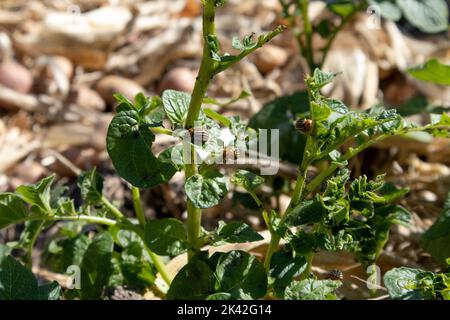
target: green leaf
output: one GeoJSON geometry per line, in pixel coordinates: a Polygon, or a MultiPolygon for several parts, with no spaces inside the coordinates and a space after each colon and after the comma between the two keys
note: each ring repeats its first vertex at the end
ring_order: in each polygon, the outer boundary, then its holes
{"type": "Polygon", "coordinates": [[[420,80],[434,83],[436,84],[450,86],[450,66],[442,64],[436,59],[431,59],[424,64],[410,69],[408,71],[412,76],[420,80]]]}
{"type": "Polygon", "coordinates": [[[319,248],[326,248],[329,244],[329,240],[326,234],[314,232],[315,233],[307,233],[301,230],[294,235],[296,236],[291,237],[289,242],[293,250],[298,254],[303,256],[315,251],[319,248]]]}
{"type": "Polygon", "coordinates": [[[408,193],[410,189],[399,189],[395,187],[392,183],[384,183],[384,175],[378,176],[374,181],[368,181],[367,177],[363,175],[354,180],[351,184],[348,194],[353,206],[357,207],[356,203],[363,204],[364,202],[368,204],[373,203],[388,203],[399,199],[408,193]]]}
{"type": "Polygon", "coordinates": [[[119,175],[133,185],[140,188],[151,188],[168,181],[176,171],[173,164],[163,161],[159,161],[152,153],[151,146],[155,138],[153,134],[149,129],[149,124],[144,122],[140,117],[136,111],[125,111],[118,114],[114,117],[109,127],[107,135],[107,150],[114,165],[119,175]]]}
{"type": "Polygon", "coordinates": [[[50,188],[56,175],[52,175],[45,178],[35,184],[31,185],[24,186],[20,186],[16,189],[16,193],[30,205],[38,207],[43,213],[47,213],[51,211],[50,200],[50,188]]]}
{"type": "MultiPolygon", "coordinates": [[[[18,248],[22,248],[27,252],[32,251],[35,243],[45,224],[45,221],[36,220],[34,221],[26,221],[24,225],[24,229],[21,234],[19,239],[18,248]]],[[[31,254],[26,256],[25,263],[29,263],[33,262],[28,260],[31,254]]]]}
{"type": "Polygon", "coordinates": [[[406,19],[414,26],[426,33],[436,33],[446,31],[448,28],[449,13],[447,4],[445,0],[396,0],[397,5],[401,8],[406,19]]]}
{"type": "Polygon", "coordinates": [[[221,256],[216,267],[216,273],[219,289],[218,291],[230,293],[234,297],[238,299],[259,299],[265,296],[267,289],[267,275],[263,265],[251,254],[241,251],[231,251],[221,256]]]}
{"type": "Polygon", "coordinates": [[[335,300],[336,298],[334,291],[339,288],[342,284],[340,281],[328,280],[304,279],[306,280],[292,282],[285,290],[285,300],[335,300]]]}
{"type": "Polygon", "coordinates": [[[349,111],[347,107],[342,101],[335,99],[325,99],[323,100],[332,111],[341,114],[345,114],[349,112],[349,111]]]}
{"type": "Polygon", "coordinates": [[[212,207],[218,205],[221,199],[224,197],[228,190],[226,181],[224,176],[217,171],[212,170],[208,170],[202,174],[196,174],[192,176],[186,181],[185,188],[186,194],[189,199],[193,203],[195,207],[203,209],[212,207]]]}
{"type": "Polygon", "coordinates": [[[88,236],[81,234],[75,237],[71,238],[63,239],[53,244],[59,248],[59,252],[54,252],[54,258],[50,261],[54,261],[52,265],[56,272],[64,273],[70,265],[81,265],[83,257],[91,242],[88,236]]]}
{"type": "Polygon", "coordinates": [[[12,248],[9,246],[2,244],[0,244],[0,264],[1,264],[3,259],[7,257],[11,253],[13,248],[12,248]]]}
{"type": "Polygon", "coordinates": [[[286,224],[289,226],[298,226],[313,223],[319,222],[326,216],[327,212],[319,196],[316,196],[314,199],[310,200],[303,201],[299,204],[293,208],[286,220],[286,224]]]}
{"type": "MultiPolygon", "coordinates": [[[[220,49],[220,44],[218,39],[216,35],[212,34],[208,34],[206,37],[206,40],[210,49],[211,52],[214,53],[218,53],[220,49]]],[[[219,60],[220,62],[220,59],[219,60]]]]}
{"type": "Polygon", "coordinates": [[[162,93],[162,98],[164,109],[169,119],[174,125],[178,125],[183,126],[188,110],[191,98],[189,94],[173,90],[167,90],[162,93]]]}
{"type": "Polygon", "coordinates": [[[104,178],[96,171],[96,167],[90,170],[81,174],[78,179],[78,185],[81,191],[81,195],[84,201],[94,204],[98,204],[102,201],[103,193],[103,184],[104,178]]]}
{"type": "Polygon", "coordinates": [[[81,298],[90,300],[99,299],[101,298],[104,288],[107,283],[112,270],[111,269],[111,260],[113,248],[113,238],[109,232],[103,232],[95,236],[95,237],[84,254],[81,266],[81,298]]]}
{"type": "Polygon", "coordinates": [[[379,189],[379,196],[382,197],[384,202],[387,203],[397,200],[403,197],[408,193],[409,193],[409,189],[407,188],[398,188],[393,184],[388,182],[383,185],[381,189],[379,189]]]}
{"type": "Polygon", "coordinates": [[[141,92],[134,97],[136,108],[139,110],[146,108],[150,102],[148,98],[141,92]]]}
{"type": "Polygon", "coordinates": [[[4,256],[0,261],[0,300],[58,300],[61,295],[61,288],[57,282],[54,282],[38,286],[38,282],[30,270],[29,270],[16,260],[10,256],[4,256]]]}
{"type": "Polygon", "coordinates": [[[144,118],[151,126],[162,126],[163,121],[166,115],[161,98],[157,96],[155,96],[150,99],[149,98],[144,106],[139,111],[140,116],[144,118]]]}
{"type": "Polygon", "coordinates": [[[61,296],[62,290],[59,284],[55,281],[53,281],[53,282],[39,286],[38,289],[38,300],[59,300],[61,296]]]}
{"type": "Polygon", "coordinates": [[[275,281],[274,286],[279,292],[280,297],[284,291],[284,288],[290,284],[294,278],[299,276],[307,267],[307,263],[304,257],[293,257],[292,252],[278,251],[272,257],[270,263],[270,276],[274,277],[275,281]]]}
{"type": "Polygon", "coordinates": [[[255,48],[257,46],[257,42],[254,41],[253,38],[255,36],[251,35],[244,37],[244,38],[242,42],[241,41],[238,37],[233,37],[232,42],[232,47],[240,51],[250,50],[255,48]]]}
{"type": "Polygon", "coordinates": [[[215,233],[214,244],[229,243],[241,243],[259,241],[264,239],[260,234],[255,231],[248,225],[242,222],[236,222],[226,223],[222,221],[219,221],[219,226],[215,233]]]}
{"type": "Polygon", "coordinates": [[[249,190],[253,190],[255,189],[264,183],[264,179],[261,177],[251,172],[244,170],[239,170],[234,173],[234,174],[231,179],[232,183],[243,187],[244,189],[249,190]]]}
{"type": "Polygon", "coordinates": [[[233,296],[231,294],[222,292],[220,293],[216,293],[211,295],[206,298],[206,300],[234,300],[233,296]]]}
{"type": "Polygon", "coordinates": [[[332,33],[330,28],[330,24],[328,20],[327,19],[323,19],[318,25],[317,27],[317,31],[320,36],[325,39],[329,37],[332,33]]]}
{"type": "Polygon", "coordinates": [[[30,300],[37,299],[39,295],[38,286],[37,281],[32,273],[20,263],[10,256],[3,259],[0,265],[0,300],[30,300]]]}
{"type": "MultiPolygon", "coordinates": [[[[323,103],[319,103],[313,102],[311,103],[312,111],[312,117],[315,122],[315,124],[314,128],[317,128],[319,123],[326,121],[332,113],[332,110],[327,104],[323,103]]],[[[315,131],[316,136],[319,133],[317,129],[315,131]]]]}
{"type": "Polygon", "coordinates": [[[123,95],[119,93],[117,93],[113,94],[113,96],[119,105],[116,107],[116,111],[119,112],[124,111],[137,110],[137,109],[134,105],[128,98],[123,95]]]}
{"type": "Polygon", "coordinates": [[[123,283],[129,285],[142,289],[154,283],[156,276],[156,272],[153,267],[143,245],[142,241],[134,241],[127,245],[120,254],[119,265],[120,263],[120,269],[123,276],[123,283]]]}
{"type": "Polygon", "coordinates": [[[429,253],[438,261],[443,264],[445,263],[446,259],[450,257],[450,193],[441,214],[441,215],[430,228],[426,231],[422,237],[421,242],[422,247],[429,253]]]}
{"type": "Polygon", "coordinates": [[[0,195],[0,230],[12,224],[20,223],[25,221],[28,216],[28,209],[24,201],[16,195],[11,193],[4,193],[0,195]]]}
{"type": "Polygon", "coordinates": [[[170,218],[170,219],[149,220],[146,225],[145,230],[145,241],[147,246],[154,252],[159,255],[168,256],[175,256],[181,254],[187,249],[188,245],[186,231],[183,223],[179,220],[170,218]]]}
{"type": "MultiPolygon", "coordinates": [[[[309,100],[307,91],[301,91],[289,96],[283,96],[264,105],[262,109],[249,121],[249,127],[256,129],[279,129],[279,139],[284,142],[279,146],[279,155],[282,160],[289,161],[293,163],[297,163],[301,161],[306,138],[306,136],[297,133],[293,124],[299,114],[304,114],[309,111],[309,100]]],[[[271,154],[270,144],[268,153],[271,154]]]]}
{"type": "Polygon", "coordinates": [[[176,145],[174,146],[169,148],[165,150],[159,154],[158,159],[161,162],[166,162],[172,165],[173,168],[170,170],[174,173],[169,172],[168,171],[167,176],[173,175],[177,172],[182,170],[184,168],[183,151],[184,148],[183,145],[176,145]]]}
{"type": "Polygon", "coordinates": [[[374,214],[383,216],[384,220],[392,224],[397,224],[409,227],[411,223],[411,214],[408,210],[403,207],[399,205],[384,205],[386,206],[377,207],[374,214]]]}
{"type": "Polygon", "coordinates": [[[328,156],[330,152],[337,149],[348,140],[356,138],[357,142],[359,137],[364,141],[370,137],[383,133],[394,132],[401,124],[401,117],[397,114],[395,110],[385,110],[381,108],[370,109],[368,112],[350,112],[338,118],[329,125],[329,128],[322,130],[317,138],[320,140],[320,148],[322,156],[328,156]]]}
{"type": "Polygon", "coordinates": [[[350,1],[341,0],[339,1],[332,1],[334,2],[328,4],[329,9],[341,17],[344,18],[348,16],[354,12],[357,7],[355,4],[350,2],[350,1]]]}
{"type": "Polygon", "coordinates": [[[116,225],[117,226],[111,227],[109,228],[110,232],[113,237],[115,243],[120,246],[124,248],[125,248],[130,245],[134,242],[138,242],[142,239],[134,232],[127,230],[122,229],[116,225]]]}
{"type": "Polygon", "coordinates": [[[375,5],[379,8],[379,14],[385,19],[389,20],[396,21],[400,20],[402,16],[402,12],[400,8],[395,4],[390,1],[392,0],[370,0],[368,4],[375,5]]]}
{"type": "Polygon", "coordinates": [[[336,75],[334,73],[326,72],[323,71],[317,68],[314,70],[314,74],[312,80],[313,80],[312,85],[315,90],[320,89],[329,84],[333,81],[336,75]]]}
{"type": "Polygon", "coordinates": [[[167,299],[172,300],[195,300],[204,299],[215,292],[215,283],[214,274],[207,264],[200,260],[193,260],[181,269],[172,281],[170,288],[167,294],[167,299]]]}
{"type": "Polygon", "coordinates": [[[383,279],[385,285],[388,290],[389,294],[393,299],[410,300],[420,300],[430,298],[423,294],[418,288],[418,279],[424,272],[423,270],[410,268],[406,267],[401,267],[392,269],[386,272],[383,279]]]}

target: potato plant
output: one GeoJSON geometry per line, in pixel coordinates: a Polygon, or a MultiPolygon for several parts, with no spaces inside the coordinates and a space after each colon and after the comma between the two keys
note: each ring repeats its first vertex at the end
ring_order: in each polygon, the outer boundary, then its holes
{"type": "MultiPolygon", "coordinates": [[[[233,55],[222,52],[215,30],[215,12],[225,4],[225,0],[203,0],[203,56],[195,87],[191,95],[171,90],[165,91],[162,96],[149,98],[139,93],[133,102],[117,93],[118,106],[107,133],[107,151],[118,174],[131,185],[135,217],[127,217],[103,195],[103,179],[95,168],[79,176],[78,184],[83,203],[77,206],[74,200],[65,196],[65,188],[53,186],[55,176],[50,176],[33,185],[21,186],[13,193],[0,194],[0,229],[23,222],[25,226],[19,241],[0,246],[0,299],[59,299],[62,289],[55,283],[40,286],[29,269],[32,264],[32,250],[40,233],[60,221],[66,222],[53,237],[42,259],[61,272],[78,265],[80,273],[79,286],[64,292],[64,298],[98,299],[105,296],[105,288],[126,284],[142,289],[152,287],[159,295],[168,299],[207,299],[212,300],[273,298],[297,300],[338,299],[337,289],[342,284],[338,273],[332,279],[318,279],[311,271],[314,254],[319,250],[352,252],[364,266],[371,266],[376,262],[388,238],[392,224],[409,224],[409,212],[394,202],[409,192],[384,181],[384,175],[371,180],[364,175],[351,180],[347,162],[371,145],[397,135],[405,135],[419,131],[442,137],[449,137],[450,117],[446,114],[433,118],[433,123],[420,127],[405,120],[393,110],[376,107],[365,112],[351,111],[340,101],[323,97],[319,91],[338,75],[317,70],[305,79],[308,89],[295,113],[296,121],[288,123],[304,143],[298,155],[298,176],[292,192],[290,204],[285,212],[272,208],[258,196],[258,189],[264,182],[264,178],[251,171],[238,168],[229,178],[230,182],[245,189],[257,205],[271,236],[263,261],[248,252],[237,250],[209,254],[207,246],[258,241],[264,238],[244,222],[220,222],[214,231],[202,229],[202,210],[218,205],[228,191],[229,181],[220,170],[221,165],[234,164],[258,133],[237,117],[226,117],[203,105],[216,102],[206,94],[210,81],[219,73],[231,67],[281,33],[285,27],[279,27],[265,35],[233,39],[232,44],[238,53],[233,55]],[[183,172],[185,179],[184,189],[187,201],[187,222],[171,218],[149,220],[145,218],[139,190],[152,188],[168,182],[177,172],[183,172]],[[179,143],[155,156],[152,150],[155,134],[166,134],[178,139],[179,143]],[[187,253],[187,263],[174,277],[166,271],[164,257],[173,257],[187,253]],[[323,170],[311,180],[306,179],[310,168],[320,163],[323,170]],[[13,249],[23,251],[25,266],[10,256],[13,249]],[[15,284],[7,280],[20,274],[15,284]],[[94,238],[87,235],[92,230],[96,230],[94,238]]],[[[446,297],[440,283],[447,281],[445,276],[426,275],[440,291],[432,297],[446,297]]]]}
{"type": "Polygon", "coordinates": [[[289,26],[293,32],[301,54],[307,63],[310,71],[323,66],[337,35],[349,24],[358,12],[365,11],[371,18],[369,28],[378,28],[381,22],[381,18],[392,21],[400,21],[403,16],[408,23],[422,32],[427,33],[437,33],[446,31],[448,27],[448,19],[449,15],[447,3],[443,0],[422,1],[418,0],[358,0],[354,1],[344,0],[326,0],[327,10],[333,14],[331,19],[326,17],[314,24],[308,15],[309,7],[312,1],[306,0],[279,0],[282,10],[282,17],[287,20],[289,26]],[[316,35],[323,39],[324,45],[318,50],[313,49],[313,40],[316,35]]]}
{"type": "MultiPolygon", "coordinates": [[[[414,268],[400,267],[388,271],[384,277],[384,282],[389,292],[389,294],[393,299],[410,300],[432,300],[437,299],[450,300],[450,273],[441,273],[437,274],[432,272],[414,268]]],[[[446,261],[450,264],[450,260],[446,261]]]]}

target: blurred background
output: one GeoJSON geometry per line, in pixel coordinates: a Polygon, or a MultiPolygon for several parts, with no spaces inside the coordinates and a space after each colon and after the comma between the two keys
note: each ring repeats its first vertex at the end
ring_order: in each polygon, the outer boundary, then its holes
{"type": "MultiPolygon", "coordinates": [[[[132,204],[128,186],[115,173],[105,149],[106,131],[115,109],[113,94],[119,92],[131,98],[140,91],[151,97],[169,88],[191,93],[202,53],[200,0],[78,0],[0,0],[0,192],[12,191],[21,184],[33,183],[53,172],[57,174],[58,185],[68,185],[68,194],[79,200],[76,178],[79,172],[96,166],[105,177],[105,195],[117,203],[126,212],[131,212],[132,204]]],[[[450,105],[450,89],[415,80],[407,74],[406,69],[434,58],[445,64],[450,64],[450,44],[448,32],[427,34],[403,19],[396,22],[382,19],[369,12],[361,11],[338,35],[324,66],[325,71],[343,72],[324,93],[338,99],[355,109],[365,109],[380,104],[395,108],[418,123],[427,123],[430,110],[446,110],[450,105]]],[[[415,215],[412,228],[396,227],[380,263],[389,266],[404,265],[434,267],[432,260],[419,246],[418,239],[440,214],[450,188],[450,141],[420,134],[416,137],[392,139],[369,149],[351,163],[352,175],[388,173],[388,180],[412,190],[401,203],[415,215]]],[[[216,77],[207,95],[227,101],[238,96],[245,89],[252,96],[220,109],[225,115],[239,115],[248,121],[276,98],[306,89],[303,80],[309,68],[300,54],[292,30],[288,30],[270,44],[233,68],[216,77]]],[[[262,33],[286,22],[278,0],[229,0],[228,5],[218,11],[217,25],[224,52],[231,51],[231,37],[262,33]]],[[[182,190],[183,177],[176,175],[169,184],[143,192],[147,217],[170,217],[185,218],[185,202],[182,190]]],[[[263,225],[260,214],[242,192],[230,192],[220,206],[205,211],[205,228],[214,227],[219,219],[242,219],[261,231],[263,225]]],[[[296,176],[296,167],[286,156],[279,177],[275,177],[262,190],[268,202],[284,208],[290,199],[278,187],[296,176]]],[[[313,22],[332,16],[324,1],[312,1],[309,13],[313,22]]],[[[0,232],[0,243],[17,239],[17,226],[0,232]]],[[[157,152],[171,141],[158,136],[154,146],[157,152]]],[[[340,257],[339,264],[348,266],[355,262],[351,257],[340,257]]],[[[318,49],[322,45],[320,37],[313,42],[318,49]]]]}

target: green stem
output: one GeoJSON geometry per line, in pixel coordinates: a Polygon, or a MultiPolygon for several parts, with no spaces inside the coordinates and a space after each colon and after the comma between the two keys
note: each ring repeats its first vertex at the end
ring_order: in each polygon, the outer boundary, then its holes
{"type": "MultiPolygon", "coordinates": [[[[243,51],[231,61],[227,63],[213,60],[213,53],[207,39],[216,37],[215,22],[216,4],[217,0],[203,0],[202,30],[204,43],[203,46],[203,56],[192,94],[190,103],[185,123],[185,128],[189,129],[195,126],[195,122],[198,120],[200,113],[202,104],[204,100],[208,86],[213,77],[217,74],[232,66],[271,40],[285,29],[285,26],[280,26],[275,30],[264,36],[259,37],[257,44],[253,48],[243,51]]],[[[193,203],[188,198],[187,205],[187,211],[188,215],[187,222],[187,234],[190,247],[188,251],[188,258],[191,259],[200,249],[200,243],[199,238],[201,231],[201,221],[202,213],[201,209],[195,207],[193,203]]],[[[198,173],[198,168],[195,159],[195,151],[193,145],[190,148],[191,162],[185,165],[185,174],[186,180],[198,173]]]]}
{"type": "Polygon", "coordinates": [[[154,133],[158,133],[171,136],[173,135],[173,131],[162,127],[151,127],[150,130],[154,133]]]}
{"type": "Polygon", "coordinates": [[[224,116],[216,112],[209,108],[204,108],[204,112],[206,116],[220,123],[224,126],[230,128],[232,124],[231,120],[224,116]]]}
{"type": "MultiPolygon", "coordinates": [[[[302,161],[299,166],[299,172],[293,193],[289,204],[286,210],[282,216],[279,225],[283,225],[289,214],[292,209],[301,201],[309,164],[312,162],[311,157],[311,152],[313,148],[311,134],[309,133],[306,138],[306,142],[304,148],[302,161]]],[[[265,263],[265,268],[270,268],[270,261],[274,251],[278,249],[281,238],[280,236],[271,230],[270,225],[268,219],[265,219],[268,226],[271,231],[271,240],[268,248],[266,252],[265,263]]],[[[310,108],[311,119],[313,116],[312,107],[310,103],[309,110],[310,108]]],[[[308,101],[312,101],[312,97],[310,96],[308,101]]]]}
{"type": "MultiPolygon", "coordinates": [[[[214,74],[215,61],[212,58],[212,53],[207,40],[207,36],[215,36],[215,1],[208,0],[204,1],[203,18],[203,35],[204,39],[203,56],[200,67],[191,98],[185,125],[187,129],[194,127],[195,123],[198,119],[203,101],[205,97],[208,86],[214,74]]],[[[202,214],[201,209],[195,207],[193,203],[188,198],[187,205],[187,211],[188,215],[187,222],[187,228],[188,240],[190,244],[190,248],[188,252],[188,258],[191,259],[198,251],[198,240],[200,235],[202,214]]],[[[192,145],[190,149],[191,157],[191,161],[185,167],[185,174],[186,180],[199,172],[195,160],[195,151],[192,145]]]]}
{"type": "MultiPolygon", "coordinates": [[[[132,195],[136,216],[142,228],[145,230],[146,220],[143,210],[142,205],[139,188],[132,186],[132,195]]],[[[146,246],[146,249],[155,267],[158,271],[162,278],[169,287],[172,280],[168,274],[165,268],[165,264],[162,262],[160,257],[146,246]]],[[[141,237],[145,244],[145,235],[141,237]]]]}
{"type": "Polygon", "coordinates": [[[42,230],[45,224],[45,221],[41,221],[37,227],[28,243],[26,255],[25,259],[25,263],[27,267],[31,269],[32,267],[32,252],[38,237],[42,230]]]}
{"type": "Polygon", "coordinates": [[[271,271],[270,270],[270,265],[271,259],[274,253],[278,250],[279,244],[279,243],[281,239],[278,235],[271,231],[271,240],[268,247],[265,257],[264,263],[264,267],[265,267],[267,272],[271,271]]]}
{"type": "Polygon", "coordinates": [[[397,132],[393,134],[382,134],[367,141],[356,148],[352,148],[349,150],[340,158],[339,163],[337,162],[332,163],[327,169],[323,171],[317,176],[306,186],[305,191],[305,195],[309,194],[315,190],[321,185],[323,181],[336,171],[340,166],[341,168],[343,162],[347,161],[355,156],[364,150],[376,143],[391,137],[396,136],[402,135],[413,132],[424,131],[425,127],[419,127],[415,128],[407,128],[401,129],[397,132]]]}
{"type": "Polygon", "coordinates": [[[140,193],[140,192],[139,188],[132,186],[132,195],[134,207],[137,219],[142,227],[145,228],[146,221],[141,202],[140,193]]]}
{"type": "Polygon", "coordinates": [[[123,218],[123,214],[105,197],[103,195],[101,200],[102,202],[107,208],[117,219],[121,219],[123,218]]]}
{"type": "Polygon", "coordinates": [[[44,216],[28,217],[21,220],[18,220],[17,223],[21,223],[27,221],[80,221],[84,221],[89,223],[93,223],[105,225],[110,226],[114,226],[118,224],[118,222],[114,220],[102,217],[93,216],[85,215],[75,215],[73,216],[44,216]]]}
{"type": "Polygon", "coordinates": [[[256,45],[250,49],[245,50],[243,51],[237,56],[232,60],[226,63],[222,63],[214,70],[214,74],[217,74],[231,67],[236,64],[255,51],[262,47],[267,43],[269,42],[275,37],[281,33],[286,29],[286,26],[280,25],[275,29],[267,34],[263,36],[260,36],[256,45]]]}
{"type": "Polygon", "coordinates": [[[209,84],[212,78],[214,71],[215,62],[212,58],[212,55],[210,47],[206,38],[209,36],[215,36],[216,33],[215,28],[215,1],[207,0],[204,5],[203,16],[203,35],[204,39],[203,52],[203,56],[199,71],[192,94],[187,116],[185,126],[188,129],[193,127],[199,116],[202,104],[209,84]]]}
{"type": "Polygon", "coordinates": [[[194,257],[196,253],[200,250],[199,241],[201,226],[202,213],[201,209],[195,207],[191,201],[188,201],[187,206],[188,218],[187,222],[188,234],[188,242],[190,243],[190,247],[188,251],[188,258],[190,259],[194,257]]]}
{"type": "MultiPolygon", "coordinates": [[[[281,218],[280,225],[283,225],[290,212],[295,205],[299,203],[302,197],[307,173],[307,169],[310,163],[305,156],[299,169],[299,173],[292,197],[288,207],[285,212],[281,218]]],[[[266,270],[270,270],[270,261],[275,251],[278,250],[279,244],[281,237],[277,234],[271,230],[271,240],[266,253],[264,264],[266,270]]],[[[306,146],[308,146],[309,137],[308,136],[306,146]]],[[[265,223],[268,224],[268,221],[265,223]]],[[[270,231],[270,224],[269,229],[270,231]]]]}
{"type": "Polygon", "coordinates": [[[155,267],[158,271],[161,276],[161,277],[166,283],[169,287],[170,287],[172,280],[172,279],[168,274],[165,268],[165,264],[162,262],[161,257],[154,253],[154,252],[147,248],[147,251],[155,267]]]}
{"type": "Polygon", "coordinates": [[[306,178],[309,161],[305,160],[304,160],[300,166],[299,168],[299,172],[295,186],[292,196],[290,204],[288,208],[291,208],[296,205],[300,202],[302,196],[306,178]]]}
{"type": "Polygon", "coordinates": [[[300,278],[302,280],[307,279],[309,276],[311,272],[313,259],[314,257],[314,252],[311,252],[307,254],[305,258],[306,258],[307,266],[305,270],[301,273],[300,278]]]}

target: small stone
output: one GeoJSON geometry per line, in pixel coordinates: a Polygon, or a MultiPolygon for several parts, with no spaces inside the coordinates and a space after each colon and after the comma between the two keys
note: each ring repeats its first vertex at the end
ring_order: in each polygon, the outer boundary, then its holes
{"type": "Polygon", "coordinates": [[[101,111],[105,110],[106,106],[105,102],[99,94],[95,91],[85,86],[80,86],[80,87],[71,92],[71,94],[75,104],[80,107],[85,109],[101,111]]]}
{"type": "Polygon", "coordinates": [[[22,65],[13,61],[7,61],[0,64],[0,84],[15,91],[26,94],[30,92],[33,84],[33,78],[29,70],[22,65]]]}
{"type": "Polygon", "coordinates": [[[283,49],[279,47],[272,45],[266,45],[255,53],[255,64],[260,71],[265,74],[269,73],[275,69],[283,66],[287,62],[288,56],[287,52],[283,49]]]}
{"type": "Polygon", "coordinates": [[[438,200],[438,196],[434,193],[428,190],[421,190],[418,195],[421,200],[423,201],[430,202],[432,203],[437,201],[438,200]]]}
{"type": "Polygon", "coordinates": [[[166,73],[158,87],[158,90],[161,94],[164,90],[171,89],[188,93],[192,92],[195,84],[196,78],[194,71],[188,68],[182,67],[178,67],[173,69],[166,73]]]}
{"type": "Polygon", "coordinates": [[[116,105],[116,102],[113,96],[114,94],[119,93],[123,95],[132,101],[137,94],[141,92],[147,94],[144,88],[134,81],[130,79],[114,75],[110,75],[105,77],[98,82],[95,88],[96,90],[108,104],[112,105],[116,105]]]}

